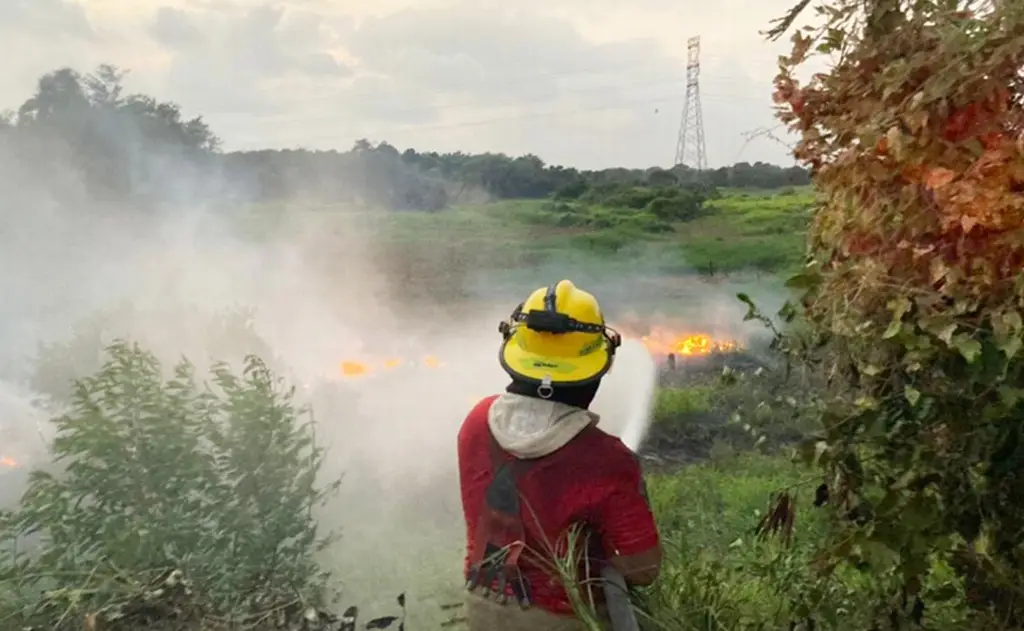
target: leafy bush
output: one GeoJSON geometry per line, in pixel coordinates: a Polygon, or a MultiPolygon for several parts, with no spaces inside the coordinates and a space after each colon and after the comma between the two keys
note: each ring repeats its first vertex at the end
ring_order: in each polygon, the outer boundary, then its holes
{"type": "MultiPolygon", "coordinates": [[[[790,284],[804,292],[800,305],[808,339],[792,336],[787,340],[796,355],[829,376],[833,387],[819,436],[805,446],[804,457],[825,470],[822,489],[835,518],[835,529],[822,547],[825,568],[851,563],[878,576],[900,575],[899,588],[878,598],[878,622],[915,620],[957,589],[928,595],[921,591],[939,561],[951,564],[964,579],[979,628],[1024,628],[1024,567],[1020,543],[1024,534],[1023,389],[1024,290],[1021,180],[1024,158],[1019,145],[1024,119],[1020,70],[1024,63],[1024,4],[1013,2],[975,4],[964,2],[868,2],[832,1],[820,13],[825,22],[794,34],[794,47],[775,83],[782,120],[802,136],[794,154],[812,169],[821,200],[810,233],[812,265],[790,284]],[[821,55],[842,51],[834,67],[800,86],[794,73],[816,49],[821,55]]],[[[805,1],[778,26],[777,35],[795,20],[805,1]]]]}
{"type": "Polygon", "coordinates": [[[691,194],[668,197],[660,196],[653,199],[646,205],[646,210],[663,221],[687,221],[700,216],[702,210],[701,199],[691,194]]]}
{"type": "Polygon", "coordinates": [[[554,199],[559,200],[572,200],[579,199],[588,189],[588,184],[586,180],[582,179],[578,179],[559,188],[554,194],[554,199]]]}
{"type": "Polygon", "coordinates": [[[645,178],[646,182],[649,186],[660,187],[667,187],[678,186],[679,182],[677,175],[669,171],[659,168],[652,168],[647,173],[645,178]]]}
{"type": "Polygon", "coordinates": [[[584,197],[588,201],[610,207],[625,208],[640,210],[646,208],[652,200],[661,195],[671,196],[674,189],[663,190],[658,188],[638,187],[623,187],[602,195],[597,193],[584,197]]]}
{"type": "Polygon", "coordinates": [[[312,418],[292,404],[294,389],[285,387],[256,356],[248,357],[240,377],[223,364],[213,365],[210,384],[198,383],[193,366],[183,359],[166,379],[155,355],[119,340],[106,349],[106,361],[97,373],[76,382],[68,413],[55,419],[54,467],[33,471],[19,509],[3,516],[0,529],[6,550],[0,561],[0,618],[5,628],[80,629],[83,620],[102,623],[104,629],[135,629],[157,621],[167,629],[210,628],[231,623],[270,629],[285,622],[321,621],[327,575],[318,568],[313,554],[331,539],[319,533],[312,512],[337,486],[318,483],[324,453],[316,446],[312,418]]]}

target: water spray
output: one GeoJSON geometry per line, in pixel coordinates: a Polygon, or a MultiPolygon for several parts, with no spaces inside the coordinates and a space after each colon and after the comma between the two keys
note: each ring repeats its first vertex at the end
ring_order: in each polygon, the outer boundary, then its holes
{"type": "MultiPolygon", "coordinates": [[[[637,452],[650,426],[652,409],[657,385],[657,366],[648,348],[639,340],[626,340],[618,350],[615,366],[603,381],[601,390],[593,406],[595,411],[613,422],[607,429],[618,436],[629,449],[637,452]],[[617,407],[611,415],[606,411],[604,405],[617,407]]],[[[622,574],[606,563],[601,571],[603,591],[614,631],[639,631],[639,625],[629,597],[628,587],[622,574]]]]}

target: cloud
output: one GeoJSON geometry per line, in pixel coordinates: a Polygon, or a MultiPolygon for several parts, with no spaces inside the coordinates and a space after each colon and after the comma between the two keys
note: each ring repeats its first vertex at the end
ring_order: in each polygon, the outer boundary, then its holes
{"type": "Polygon", "coordinates": [[[177,99],[194,109],[214,117],[221,115],[284,114],[290,111],[289,98],[295,94],[294,87],[312,79],[319,81],[335,81],[349,78],[351,70],[334,56],[329,48],[332,41],[330,34],[322,31],[316,15],[276,5],[243,6],[219,3],[199,9],[185,10],[167,6],[157,10],[150,27],[151,34],[170,54],[164,86],[167,92],[180,95],[177,99]]]}
{"type": "Polygon", "coordinates": [[[412,9],[364,21],[348,41],[348,50],[360,60],[360,67],[433,92],[456,95],[475,105],[500,105],[511,99],[526,102],[556,98],[587,80],[593,85],[620,77],[624,70],[664,78],[679,74],[682,61],[667,55],[656,42],[637,40],[626,42],[600,43],[589,42],[566,20],[513,9],[492,9],[485,6],[452,6],[436,10],[412,9]]]}
{"type": "Polygon", "coordinates": [[[786,150],[767,140],[746,143],[742,132],[774,125],[769,97],[775,57],[786,44],[766,44],[758,31],[787,8],[790,0],[723,0],[719,4],[637,0],[627,5],[606,0],[523,0],[513,3],[484,0],[390,0],[370,3],[347,0],[282,0],[256,3],[239,0],[139,0],[129,6],[114,0],[18,0],[0,29],[19,33],[19,54],[0,75],[0,98],[6,106],[18,106],[42,73],[68,64],[86,72],[103,61],[132,70],[128,86],[180,104],[188,115],[202,114],[223,138],[227,147],[301,146],[345,149],[361,137],[437,151],[499,151],[537,154],[549,161],[584,166],[665,164],[672,158],[685,89],[686,38],[699,33],[704,44],[701,82],[709,158],[712,163],[731,163],[734,159],[786,161],[786,150]]]}
{"type": "MultiPolygon", "coordinates": [[[[349,52],[358,60],[357,70],[387,77],[397,86],[414,86],[422,92],[417,102],[438,112],[439,124],[416,127],[374,124],[375,137],[387,137],[398,145],[433,146],[459,138],[471,148],[500,147],[512,153],[534,152],[551,161],[591,166],[668,164],[672,160],[685,89],[686,44],[673,50],[657,37],[658,31],[637,28],[638,36],[623,39],[588,37],[569,16],[544,11],[538,6],[457,3],[444,8],[407,10],[363,20],[345,40],[349,52]]],[[[741,51],[734,46],[711,58],[704,80],[703,110],[711,162],[731,162],[736,159],[763,159],[763,153],[781,154],[778,145],[744,141],[743,132],[773,125],[770,106],[770,73],[756,80],[741,51]]]]}
{"type": "Polygon", "coordinates": [[[0,32],[8,35],[15,34],[24,37],[56,37],[90,38],[94,33],[84,8],[80,4],[66,0],[6,0],[0,3],[3,17],[0,21],[0,32]]]}
{"type": "Polygon", "coordinates": [[[203,43],[204,39],[202,32],[187,12],[171,7],[160,7],[157,12],[150,29],[153,36],[159,43],[170,48],[178,49],[203,43]]]}

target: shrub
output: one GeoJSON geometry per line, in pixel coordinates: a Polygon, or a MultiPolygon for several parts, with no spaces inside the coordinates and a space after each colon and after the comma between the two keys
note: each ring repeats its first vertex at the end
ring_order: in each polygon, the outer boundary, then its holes
{"type": "Polygon", "coordinates": [[[673,172],[658,168],[651,168],[646,175],[646,181],[649,186],[658,187],[673,187],[679,185],[679,178],[673,172]]]}
{"type": "MultiPolygon", "coordinates": [[[[794,155],[811,168],[821,199],[810,233],[811,266],[790,285],[804,292],[800,304],[809,339],[790,336],[787,342],[800,359],[815,363],[833,386],[820,434],[806,445],[805,459],[824,468],[824,493],[835,517],[835,530],[823,547],[823,567],[853,564],[877,576],[898,575],[901,585],[876,602],[881,624],[915,620],[958,590],[926,595],[921,590],[939,559],[950,562],[966,582],[978,626],[1019,629],[1024,625],[1024,579],[1020,543],[1024,529],[1024,449],[1020,448],[1024,413],[1022,337],[1024,293],[1021,178],[1024,161],[1019,142],[1024,122],[1020,68],[1024,66],[1024,7],[1020,2],[989,3],[974,14],[966,2],[866,3],[843,0],[822,8],[823,24],[798,31],[775,85],[782,120],[801,136],[794,155]],[[842,53],[834,67],[800,86],[794,72],[812,53],[842,53]]],[[[803,2],[778,27],[781,34],[807,3],[803,2]]]]}
{"type": "Polygon", "coordinates": [[[616,186],[612,188],[593,189],[583,198],[590,202],[610,207],[625,208],[636,210],[644,209],[650,201],[658,196],[659,189],[634,186],[616,186]]]}
{"type": "Polygon", "coordinates": [[[33,471],[19,509],[4,516],[0,529],[8,553],[0,559],[0,614],[6,628],[80,629],[84,619],[105,629],[132,629],[159,622],[169,629],[193,629],[215,621],[268,629],[320,618],[327,575],[320,571],[313,554],[331,538],[319,533],[312,512],[337,486],[318,483],[324,453],[315,445],[313,424],[307,412],[292,405],[293,389],[285,387],[258,358],[250,355],[240,376],[223,364],[213,365],[210,384],[198,383],[193,366],[182,359],[167,379],[154,355],[119,340],[106,349],[106,360],[99,372],[76,382],[67,414],[55,419],[54,468],[33,471]],[[34,541],[25,551],[18,544],[34,541]]]}
{"type": "Polygon", "coordinates": [[[588,191],[588,183],[584,179],[579,179],[562,187],[555,192],[554,199],[559,200],[574,200],[578,199],[588,191]]]}
{"type": "Polygon", "coordinates": [[[686,221],[694,219],[701,215],[702,207],[700,198],[691,194],[668,197],[661,196],[653,199],[646,205],[646,210],[660,219],[666,221],[686,221]]]}

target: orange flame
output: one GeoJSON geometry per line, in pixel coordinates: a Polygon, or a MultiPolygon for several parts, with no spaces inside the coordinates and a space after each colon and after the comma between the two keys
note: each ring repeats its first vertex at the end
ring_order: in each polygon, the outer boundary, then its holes
{"type": "Polygon", "coordinates": [[[717,339],[709,334],[678,331],[664,326],[653,326],[646,335],[633,332],[623,332],[624,337],[639,339],[652,354],[662,356],[671,354],[687,357],[707,355],[718,352],[728,352],[737,350],[739,346],[737,341],[717,339]]]}
{"type": "Polygon", "coordinates": [[[0,466],[8,468],[17,468],[19,465],[17,461],[12,458],[5,456],[0,456],[0,466]]]}
{"type": "MultiPolygon", "coordinates": [[[[648,333],[644,334],[631,327],[622,326],[616,327],[622,334],[624,338],[640,340],[650,353],[661,358],[670,354],[686,357],[709,355],[713,353],[734,351],[741,347],[735,340],[718,339],[707,333],[684,332],[660,325],[649,327],[648,333]]],[[[395,369],[408,363],[406,359],[391,358],[373,364],[362,361],[348,360],[339,362],[339,374],[345,378],[356,378],[366,376],[373,372],[375,364],[387,370],[395,369]]],[[[443,362],[435,356],[429,355],[423,358],[421,364],[427,367],[434,369],[444,366],[443,362]]]]}
{"type": "MultiPolygon", "coordinates": [[[[346,360],[339,363],[338,368],[340,375],[345,378],[352,378],[365,376],[371,373],[374,369],[373,364],[367,362],[354,360],[346,360]]],[[[391,370],[399,367],[407,363],[405,359],[391,358],[380,362],[379,366],[386,370],[391,370]]],[[[422,364],[431,368],[437,368],[441,367],[445,364],[434,356],[427,356],[423,358],[422,364]]]]}
{"type": "Polygon", "coordinates": [[[362,376],[370,372],[370,367],[361,362],[351,361],[342,361],[339,366],[340,373],[346,377],[351,377],[362,376]]]}

